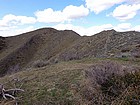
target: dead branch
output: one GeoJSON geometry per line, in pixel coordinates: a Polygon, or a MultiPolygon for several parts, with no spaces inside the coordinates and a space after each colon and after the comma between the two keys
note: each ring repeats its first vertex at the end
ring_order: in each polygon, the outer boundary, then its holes
{"type": "Polygon", "coordinates": [[[4,91],[6,92],[15,91],[19,91],[24,92],[24,90],[22,89],[16,88],[14,89],[8,89],[4,91]]]}
{"type": "Polygon", "coordinates": [[[20,92],[18,91],[25,92],[23,91],[25,90],[16,88],[14,89],[8,89],[6,90],[3,85],[4,84],[0,84],[0,97],[1,95],[4,99],[8,99],[6,98],[9,97],[13,99],[15,99],[15,91],[16,92],[20,92]],[[13,92],[14,94],[12,94],[13,92]]]}
{"type": "MultiPolygon", "coordinates": [[[[16,97],[16,93],[23,92],[25,91],[22,89],[21,90],[21,85],[19,86],[20,88],[16,88],[17,81],[18,82],[22,82],[17,79],[13,79],[14,84],[14,88],[10,89],[5,89],[3,84],[0,84],[0,95],[2,98],[2,99],[6,100],[13,99],[16,103],[15,104],[17,105],[17,98],[19,97],[16,97]]],[[[23,85],[23,84],[22,83],[22,85],[23,85]]]]}

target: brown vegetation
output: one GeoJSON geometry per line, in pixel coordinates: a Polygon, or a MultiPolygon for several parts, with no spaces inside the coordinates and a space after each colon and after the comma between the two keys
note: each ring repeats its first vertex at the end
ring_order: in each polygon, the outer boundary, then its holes
{"type": "Polygon", "coordinates": [[[106,62],[101,62],[98,64],[93,65],[95,66],[90,67],[90,69],[85,71],[86,82],[85,83],[85,87],[83,90],[83,97],[87,99],[89,102],[89,104],[87,105],[136,105],[140,104],[140,74],[138,71],[131,68],[126,68],[131,70],[126,70],[122,65],[115,62],[109,61],[104,61],[106,62]]]}

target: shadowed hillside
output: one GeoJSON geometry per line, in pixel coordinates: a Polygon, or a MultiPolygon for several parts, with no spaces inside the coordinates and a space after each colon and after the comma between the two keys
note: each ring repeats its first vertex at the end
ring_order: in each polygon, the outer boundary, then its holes
{"type": "MultiPolygon", "coordinates": [[[[72,43],[80,37],[79,35],[72,31],[58,31],[54,29],[45,29],[45,28],[43,29],[35,30],[35,31],[23,34],[18,36],[10,37],[5,38],[6,47],[0,54],[0,59],[1,59],[0,63],[0,67],[1,69],[0,74],[2,75],[7,73],[16,72],[20,70],[24,67],[28,65],[28,63],[35,61],[35,62],[43,59],[49,59],[53,56],[54,56],[60,52],[64,49],[71,45],[71,43],[72,43]]],[[[1,49],[3,50],[4,42],[4,40],[3,39],[1,43],[2,48],[1,49]]]]}

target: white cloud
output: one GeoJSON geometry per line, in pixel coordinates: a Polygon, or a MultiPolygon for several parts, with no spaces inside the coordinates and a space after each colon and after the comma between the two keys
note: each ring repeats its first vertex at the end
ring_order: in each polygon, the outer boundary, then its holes
{"type": "Polygon", "coordinates": [[[112,16],[116,18],[117,19],[121,20],[122,21],[128,20],[134,18],[134,17],[140,9],[140,4],[135,4],[131,5],[125,4],[123,4],[119,6],[115,8],[115,9],[112,14],[112,16]]]}
{"type": "Polygon", "coordinates": [[[68,22],[74,19],[81,18],[87,16],[89,13],[89,9],[97,14],[105,10],[110,8],[116,4],[120,4],[119,6],[115,8],[115,9],[110,15],[116,18],[117,19],[122,20],[122,21],[130,19],[134,17],[140,9],[140,4],[139,0],[135,0],[132,2],[133,0],[84,0],[86,1],[86,5],[87,7],[82,6],[84,5],[79,6],[75,6],[71,5],[67,6],[62,10],[58,11],[56,11],[50,8],[40,11],[36,11],[35,14],[36,17],[18,16],[11,14],[5,15],[0,21],[0,35],[5,36],[10,36],[19,34],[30,31],[36,29],[32,26],[30,26],[26,28],[22,28],[20,27],[25,27],[24,25],[28,24],[32,24],[37,22],[48,23],[61,23],[52,27],[55,28],[59,30],[65,30],[65,29],[69,30],[73,30],[80,34],[81,35],[93,35],[104,30],[107,30],[114,29],[117,31],[124,31],[133,30],[140,31],[140,25],[132,27],[131,23],[122,23],[114,26],[111,24],[105,24],[97,26],[93,26],[86,28],[83,26],[77,26],[70,24],[64,24],[64,22],[68,22]],[[121,3],[125,3],[126,4],[121,4],[121,3]]]}
{"type": "MultiPolygon", "coordinates": [[[[114,30],[122,32],[127,31],[140,31],[140,25],[139,25],[132,27],[131,23],[120,23],[122,24],[115,25],[109,24],[105,24],[97,26],[93,26],[85,28],[86,27],[81,26],[77,26],[70,24],[60,24],[53,26],[50,27],[60,30],[72,30],[76,32],[81,35],[85,35],[90,36],[100,32],[104,30],[116,29],[114,30]]],[[[28,26],[30,27],[24,28],[14,27],[5,29],[0,31],[0,35],[3,36],[11,36],[16,35],[27,32],[37,29],[32,26],[28,26]]],[[[1,30],[1,26],[0,28],[1,30]]]]}
{"type": "MultiPolygon", "coordinates": [[[[3,31],[8,30],[8,27],[0,26],[0,31],[3,31]]],[[[0,34],[0,36],[1,36],[1,35],[0,34]]]]}
{"type": "Polygon", "coordinates": [[[85,35],[90,36],[100,32],[104,30],[108,30],[115,29],[115,30],[120,32],[131,31],[135,31],[133,30],[138,31],[140,31],[140,25],[133,27],[132,27],[131,23],[122,23],[117,25],[107,24],[96,26],[92,26],[87,28],[80,26],[75,26],[71,24],[59,24],[55,26],[52,27],[55,28],[59,30],[72,30],[76,32],[81,35],[85,35]]]}
{"type": "Polygon", "coordinates": [[[88,35],[92,35],[100,32],[104,30],[109,30],[113,28],[112,24],[102,24],[104,25],[94,26],[90,27],[85,30],[87,36],[88,35]]]}
{"type": "Polygon", "coordinates": [[[53,9],[49,8],[42,11],[39,11],[35,12],[35,16],[36,16],[38,21],[40,22],[51,23],[55,23],[59,22],[70,21],[72,19],[80,18],[88,15],[89,14],[89,10],[82,5],[78,7],[79,6],[77,6],[70,5],[66,7],[61,11],[54,11],[53,9]]]}
{"type": "Polygon", "coordinates": [[[89,10],[82,5],[78,7],[76,6],[71,5],[67,6],[65,9],[64,7],[63,13],[67,18],[68,19],[74,19],[83,17],[88,15],[89,14],[89,10]]]}
{"type": "Polygon", "coordinates": [[[37,16],[37,21],[39,22],[52,23],[61,22],[65,20],[65,18],[62,13],[61,11],[54,11],[53,9],[49,8],[47,9],[46,9],[42,11],[37,11],[35,14],[36,18],[37,16]]]}
{"type": "Polygon", "coordinates": [[[124,2],[128,0],[85,0],[87,8],[88,8],[92,11],[97,14],[101,12],[110,8],[116,4],[119,4],[124,2]]]}
{"type": "Polygon", "coordinates": [[[140,25],[138,25],[134,27],[133,26],[132,30],[139,31],[140,33],[140,25]]]}
{"type": "Polygon", "coordinates": [[[31,24],[36,22],[36,19],[32,17],[22,16],[17,16],[10,14],[6,15],[1,19],[3,20],[0,20],[0,26],[3,27],[7,27],[11,26],[18,25],[31,24]]]}
{"type": "Polygon", "coordinates": [[[126,31],[131,30],[131,23],[120,23],[122,24],[118,24],[117,26],[114,26],[114,29],[117,31],[126,31]]]}
{"type": "Polygon", "coordinates": [[[132,4],[139,4],[140,2],[140,0],[128,0],[127,3],[132,4]]]}
{"type": "Polygon", "coordinates": [[[37,11],[35,14],[35,16],[38,18],[33,17],[21,16],[17,16],[12,14],[8,14],[6,15],[1,19],[0,20],[0,36],[11,36],[15,35],[29,31],[33,30],[35,28],[31,27],[23,28],[21,27],[26,27],[27,23],[28,25],[30,24],[34,24],[38,22],[43,22],[47,23],[56,22],[63,22],[73,20],[71,19],[81,18],[88,15],[89,14],[89,10],[82,5],[80,6],[76,6],[70,5],[66,7],[61,11],[54,11],[54,10],[50,8],[46,9],[43,11],[37,11]]]}
{"type": "Polygon", "coordinates": [[[93,35],[104,30],[108,30],[113,28],[114,27],[110,24],[106,24],[98,26],[94,26],[87,28],[80,26],[75,26],[71,24],[59,24],[53,27],[59,30],[72,30],[76,32],[81,35],[93,35]]]}
{"type": "MultiPolygon", "coordinates": [[[[5,30],[0,30],[0,36],[5,36],[3,37],[12,36],[19,35],[19,34],[27,32],[28,32],[36,29],[32,26],[30,26],[25,28],[14,27],[3,29],[5,30]]],[[[1,29],[1,26],[0,28],[1,29]]]]}
{"type": "Polygon", "coordinates": [[[82,35],[85,34],[85,29],[83,27],[79,26],[75,26],[71,24],[59,24],[55,26],[52,27],[58,30],[72,30],[82,35]]]}
{"type": "Polygon", "coordinates": [[[34,29],[32,26],[30,26],[26,28],[20,28],[20,27],[25,25],[28,24],[32,24],[36,22],[36,19],[32,17],[22,16],[18,16],[11,14],[7,14],[9,15],[5,15],[0,21],[0,36],[11,36],[19,34],[25,32],[30,31],[34,29]]]}

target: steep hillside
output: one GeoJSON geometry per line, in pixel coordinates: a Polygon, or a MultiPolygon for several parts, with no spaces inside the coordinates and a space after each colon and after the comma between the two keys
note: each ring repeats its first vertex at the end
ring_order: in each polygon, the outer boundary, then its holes
{"type": "Polygon", "coordinates": [[[50,58],[61,51],[62,50],[69,46],[69,45],[80,37],[79,35],[72,31],[58,31],[54,29],[48,28],[50,29],[45,29],[46,28],[42,29],[36,30],[35,31],[23,34],[18,36],[4,38],[7,45],[5,50],[0,53],[0,69],[1,67],[0,74],[1,76],[7,73],[10,73],[19,71],[24,67],[25,67],[30,63],[38,61],[44,59],[48,59],[50,58]]]}
{"type": "Polygon", "coordinates": [[[87,37],[83,37],[77,41],[69,48],[68,48],[60,54],[59,54],[50,61],[53,61],[53,59],[65,60],[66,61],[75,59],[79,59],[87,57],[120,57],[118,58],[127,57],[134,57],[139,58],[140,56],[140,32],[131,31],[129,32],[117,32],[114,30],[107,30],[109,31],[104,31],[95,35],[87,37]]]}
{"type": "Polygon", "coordinates": [[[6,46],[5,38],[0,36],[0,52],[2,52],[2,51],[6,46]]]}
{"type": "Polygon", "coordinates": [[[103,31],[99,33],[92,36],[79,36],[78,34],[71,30],[59,31],[52,28],[44,28],[42,29],[36,30],[31,32],[25,33],[24,34],[12,37],[8,37],[4,38],[0,37],[1,48],[0,57],[0,68],[1,68],[0,72],[1,76],[7,73],[10,73],[19,71],[22,69],[29,69],[41,67],[51,64],[57,63],[63,61],[75,60],[90,57],[94,58],[95,57],[102,58],[102,57],[106,58],[111,57],[123,58],[121,57],[130,58],[139,58],[140,56],[140,33],[138,32],[133,31],[127,32],[117,32],[114,30],[103,31]]]}

